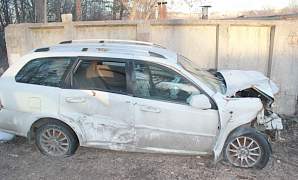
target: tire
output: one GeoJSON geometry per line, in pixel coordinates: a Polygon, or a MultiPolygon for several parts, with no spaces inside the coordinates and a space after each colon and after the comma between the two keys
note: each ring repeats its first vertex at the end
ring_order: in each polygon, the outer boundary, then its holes
{"type": "Polygon", "coordinates": [[[73,155],[77,149],[79,145],[79,142],[77,137],[73,130],[71,129],[66,125],[62,123],[58,122],[49,122],[45,124],[44,124],[38,128],[35,134],[36,144],[41,153],[47,155],[47,156],[60,157],[68,157],[73,155]]]}
{"type": "Polygon", "coordinates": [[[264,168],[267,164],[270,158],[272,152],[271,147],[265,136],[261,134],[256,131],[251,131],[244,134],[236,136],[236,137],[232,135],[227,141],[225,145],[223,150],[224,152],[224,160],[237,167],[244,168],[253,168],[260,169],[264,168]]]}

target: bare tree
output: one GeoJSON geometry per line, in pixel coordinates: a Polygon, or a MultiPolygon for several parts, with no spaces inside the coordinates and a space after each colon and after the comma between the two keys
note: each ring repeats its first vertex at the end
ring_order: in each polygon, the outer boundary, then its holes
{"type": "Polygon", "coordinates": [[[2,0],[2,5],[4,16],[5,26],[11,23],[11,19],[9,11],[10,6],[9,5],[9,1],[7,0],[2,0]]]}
{"type": "Polygon", "coordinates": [[[6,68],[8,64],[7,61],[7,56],[5,38],[4,29],[7,25],[11,23],[11,15],[12,15],[10,10],[10,2],[7,0],[1,0],[0,3],[0,25],[1,23],[0,30],[0,71],[3,71],[3,68],[6,68]]]}
{"type": "Polygon", "coordinates": [[[148,2],[144,0],[0,0],[0,68],[3,67],[3,63],[7,68],[7,58],[5,38],[4,31],[5,27],[13,23],[40,22],[47,22],[48,20],[53,22],[57,22],[61,21],[61,13],[73,13],[76,20],[102,20],[121,19],[128,16],[128,11],[132,9],[129,5],[134,3],[134,1],[137,1],[138,6],[135,10],[137,15],[136,18],[145,18],[150,16],[150,9],[150,2],[153,2],[153,0],[149,0],[148,2]]]}
{"type": "Polygon", "coordinates": [[[157,0],[135,0],[132,2],[132,6],[129,8],[130,14],[130,18],[131,20],[136,19],[144,19],[146,20],[150,18],[154,13],[155,7],[157,3],[157,0]]]}
{"type": "Polygon", "coordinates": [[[35,0],[35,8],[36,18],[36,22],[47,22],[47,0],[35,0]]]}
{"type": "Polygon", "coordinates": [[[17,0],[13,0],[15,13],[16,17],[16,23],[20,23],[20,16],[19,12],[18,1],[17,0]]]}
{"type": "Polygon", "coordinates": [[[113,20],[116,20],[117,16],[116,18],[117,14],[118,4],[119,0],[113,0],[113,5],[112,9],[113,7],[112,11],[113,15],[113,20]]]}
{"type": "Polygon", "coordinates": [[[120,20],[122,20],[124,15],[124,11],[128,9],[127,8],[128,0],[121,0],[120,3],[120,10],[119,14],[120,18],[119,16],[120,20]]]}
{"type": "Polygon", "coordinates": [[[25,10],[25,6],[24,2],[26,1],[20,1],[21,12],[22,16],[21,22],[24,23],[25,21],[26,15],[25,10]]]}
{"type": "Polygon", "coordinates": [[[75,19],[78,20],[82,20],[82,15],[81,4],[81,0],[76,0],[75,3],[76,1],[75,7],[76,11],[75,9],[75,19]]]}
{"type": "Polygon", "coordinates": [[[5,33],[4,31],[5,27],[12,23],[29,22],[34,22],[35,18],[34,7],[34,0],[0,0],[0,67],[1,71],[7,67],[8,65],[7,60],[7,56],[5,38],[5,33]]]}

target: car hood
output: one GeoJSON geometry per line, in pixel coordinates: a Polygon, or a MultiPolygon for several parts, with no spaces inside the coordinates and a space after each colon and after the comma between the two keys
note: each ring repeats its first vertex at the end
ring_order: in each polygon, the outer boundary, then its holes
{"type": "Polygon", "coordinates": [[[263,74],[259,72],[255,71],[232,70],[220,70],[222,71],[218,71],[223,77],[226,83],[227,89],[226,94],[224,95],[231,96],[235,95],[238,91],[244,90],[250,88],[254,88],[260,91],[261,91],[274,99],[274,95],[278,93],[279,89],[276,84],[263,74]]]}

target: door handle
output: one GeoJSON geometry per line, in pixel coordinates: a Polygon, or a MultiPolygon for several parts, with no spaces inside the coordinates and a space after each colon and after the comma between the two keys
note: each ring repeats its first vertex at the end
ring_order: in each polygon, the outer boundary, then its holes
{"type": "Polygon", "coordinates": [[[69,103],[82,103],[86,102],[86,98],[82,97],[69,97],[65,98],[65,101],[69,103]]]}
{"type": "Polygon", "coordinates": [[[141,111],[150,112],[156,113],[160,113],[162,111],[160,109],[155,107],[143,105],[141,105],[140,108],[141,111]]]}
{"type": "Polygon", "coordinates": [[[125,102],[125,103],[135,105],[137,104],[137,102],[133,102],[133,101],[128,100],[126,101],[125,102]]]}

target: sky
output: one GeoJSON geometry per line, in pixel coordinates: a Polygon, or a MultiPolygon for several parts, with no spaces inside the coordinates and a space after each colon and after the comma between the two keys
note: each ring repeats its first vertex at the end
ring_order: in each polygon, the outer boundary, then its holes
{"type": "Polygon", "coordinates": [[[293,2],[298,4],[298,0],[172,0],[168,0],[168,6],[169,10],[179,12],[196,12],[200,11],[200,9],[201,1],[205,2],[207,4],[212,6],[212,7],[209,12],[217,12],[238,11],[256,10],[273,9],[280,9],[286,7],[292,2],[293,2]],[[193,2],[194,5],[191,9],[184,1],[193,2]]]}

